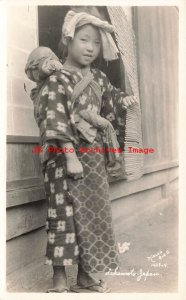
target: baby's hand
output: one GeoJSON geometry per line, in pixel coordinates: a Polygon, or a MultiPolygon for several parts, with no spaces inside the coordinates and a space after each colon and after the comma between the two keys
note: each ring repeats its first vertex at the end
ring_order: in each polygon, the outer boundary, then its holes
{"type": "Polygon", "coordinates": [[[122,98],[121,103],[123,108],[126,109],[127,109],[128,106],[138,103],[138,100],[136,96],[126,96],[128,97],[122,98]]]}
{"type": "Polygon", "coordinates": [[[78,158],[74,157],[70,158],[69,157],[66,161],[67,167],[67,174],[70,178],[71,177],[76,180],[82,178],[83,178],[83,168],[81,163],[78,158]]]}
{"type": "Polygon", "coordinates": [[[47,58],[41,61],[40,65],[39,66],[39,71],[42,78],[45,75],[49,76],[50,75],[55,71],[59,71],[62,70],[63,66],[60,61],[52,59],[50,58],[51,57],[47,58]]]}

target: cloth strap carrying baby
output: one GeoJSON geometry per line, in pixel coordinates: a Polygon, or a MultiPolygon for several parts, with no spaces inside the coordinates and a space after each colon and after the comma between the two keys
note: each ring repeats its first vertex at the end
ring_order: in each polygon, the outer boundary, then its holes
{"type": "MultiPolygon", "coordinates": [[[[115,131],[112,125],[108,120],[104,118],[92,111],[83,110],[79,112],[79,115],[74,115],[76,123],[76,128],[88,142],[92,143],[95,139],[97,134],[98,129],[102,130],[103,134],[103,138],[104,146],[105,150],[108,149],[112,149],[115,151],[105,151],[106,158],[107,158],[107,162],[106,166],[108,173],[111,178],[115,178],[119,176],[124,175],[124,163],[122,159],[122,155],[115,150],[120,148],[115,131]],[[92,125],[90,128],[90,124],[92,125]]],[[[101,89],[98,83],[94,79],[93,74],[89,71],[75,86],[71,98],[72,111],[75,102],[82,93],[87,86],[90,86],[98,99],[100,103],[100,108],[101,106],[102,96],[101,89]]],[[[69,70],[63,66],[64,70],[69,70]]]]}

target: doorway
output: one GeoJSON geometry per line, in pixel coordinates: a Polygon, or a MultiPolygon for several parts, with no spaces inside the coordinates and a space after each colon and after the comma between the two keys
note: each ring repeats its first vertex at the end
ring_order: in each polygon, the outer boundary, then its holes
{"type": "MultiPolygon", "coordinates": [[[[60,59],[60,53],[58,45],[61,38],[62,27],[66,13],[71,9],[75,10],[74,9],[74,7],[68,6],[38,6],[38,15],[39,37],[39,46],[44,46],[49,47],[60,59]]],[[[95,62],[95,66],[104,72],[108,77],[111,83],[117,88],[121,88],[121,73],[124,77],[121,67],[120,59],[106,63],[102,58],[101,60],[95,62]]],[[[97,8],[107,21],[110,23],[110,19],[107,10],[106,6],[102,6],[97,8]]],[[[89,5],[88,9],[89,8],[95,9],[95,7],[89,5]]],[[[122,82],[124,82],[124,78],[122,78],[122,82]]],[[[75,9],[78,9],[78,6],[76,6],[75,9]]],[[[115,41],[114,33],[113,38],[115,41]]]]}

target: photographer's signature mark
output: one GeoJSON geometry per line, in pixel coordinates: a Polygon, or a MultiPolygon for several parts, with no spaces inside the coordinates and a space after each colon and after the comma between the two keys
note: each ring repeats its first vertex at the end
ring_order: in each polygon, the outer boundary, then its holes
{"type": "Polygon", "coordinates": [[[158,252],[147,257],[147,260],[151,263],[151,267],[160,268],[165,268],[169,265],[165,262],[164,263],[164,258],[166,258],[170,253],[169,249],[168,251],[167,249],[164,253],[161,249],[161,251],[158,251],[158,252]]]}
{"type": "Polygon", "coordinates": [[[146,271],[142,268],[140,268],[137,272],[134,267],[130,270],[125,272],[120,272],[118,267],[113,272],[111,269],[107,272],[104,274],[107,275],[120,276],[124,276],[136,278],[136,279],[138,282],[142,280],[142,278],[145,282],[149,277],[156,277],[161,275],[162,274],[158,272],[154,272],[155,268],[166,268],[169,266],[168,265],[164,260],[170,253],[170,251],[169,250],[163,251],[161,250],[147,257],[147,261],[150,262],[151,271],[149,267],[146,271]],[[152,270],[153,268],[153,272],[152,270]]]}

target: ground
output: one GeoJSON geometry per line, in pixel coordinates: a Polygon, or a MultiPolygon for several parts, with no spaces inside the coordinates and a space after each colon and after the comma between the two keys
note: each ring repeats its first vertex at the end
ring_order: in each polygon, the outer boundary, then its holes
{"type": "MultiPolygon", "coordinates": [[[[150,208],[144,209],[144,212],[140,212],[139,215],[131,216],[129,221],[123,220],[123,223],[120,223],[120,230],[117,230],[117,226],[115,226],[116,236],[119,243],[120,241],[120,258],[121,266],[120,270],[116,270],[117,274],[108,274],[104,276],[112,292],[121,293],[127,293],[134,292],[138,293],[157,292],[177,292],[177,261],[178,233],[177,223],[178,225],[178,201],[176,193],[172,193],[172,195],[164,199],[159,200],[150,208]],[[143,273],[142,277],[139,275],[143,273]]],[[[26,292],[45,292],[47,288],[51,287],[52,281],[51,279],[47,279],[26,292]]],[[[71,283],[75,283],[76,272],[76,268],[68,268],[67,271],[69,284],[71,283]]]]}

